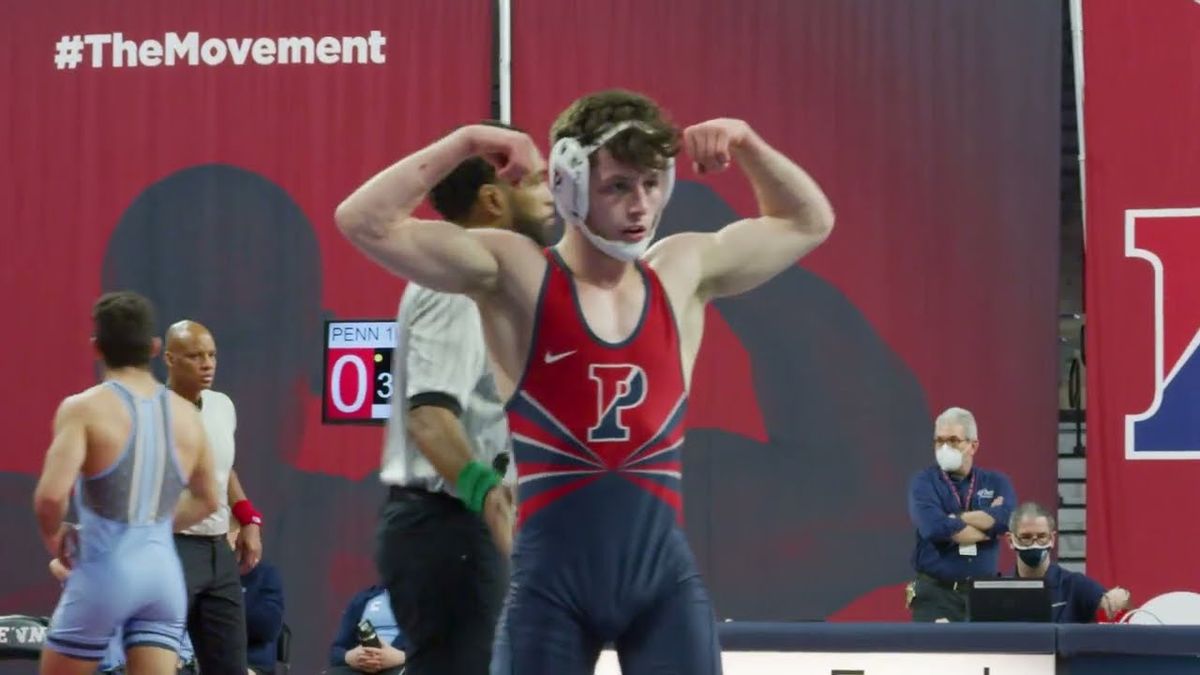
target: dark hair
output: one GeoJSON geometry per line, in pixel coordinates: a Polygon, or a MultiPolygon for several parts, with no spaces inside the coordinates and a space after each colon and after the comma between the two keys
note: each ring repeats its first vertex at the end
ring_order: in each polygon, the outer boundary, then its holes
{"type": "Polygon", "coordinates": [[[153,306],[147,298],[133,291],[118,291],[104,294],[94,303],[92,313],[95,339],[106,365],[111,368],[149,365],[154,337],[155,318],[153,306]]]}
{"type": "MultiPolygon", "coordinates": [[[[446,220],[460,224],[468,215],[477,198],[480,188],[484,185],[494,183],[496,179],[496,172],[494,166],[481,157],[475,156],[462,162],[430,190],[429,197],[433,208],[446,220]]],[[[481,124],[518,131],[520,130],[508,124],[494,120],[484,120],[481,124]]]]}
{"type": "Polygon", "coordinates": [[[679,149],[679,132],[653,100],[643,95],[626,90],[612,89],[586,95],[577,100],[561,113],[551,128],[551,146],[563,137],[573,137],[584,145],[589,145],[615,124],[629,120],[639,121],[651,128],[653,132],[647,133],[638,129],[630,129],[615,136],[605,146],[617,161],[644,169],[664,169],[668,159],[675,156],[679,149]]]}

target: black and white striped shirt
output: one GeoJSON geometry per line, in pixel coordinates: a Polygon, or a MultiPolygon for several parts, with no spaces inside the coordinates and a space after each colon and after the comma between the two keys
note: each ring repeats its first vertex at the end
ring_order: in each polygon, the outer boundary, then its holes
{"type": "MultiPolygon", "coordinates": [[[[504,407],[489,366],[480,315],[473,301],[462,295],[437,292],[409,282],[401,299],[398,310],[396,348],[393,358],[393,383],[398,396],[393,403],[386,428],[381,477],[384,484],[418,487],[455,494],[453,486],[446,483],[422,454],[406,429],[407,402],[414,397],[432,394],[450,398],[462,410],[459,416],[476,459],[490,466],[498,454],[512,452],[504,407]]],[[[511,482],[515,473],[510,465],[505,482],[511,482]]]]}

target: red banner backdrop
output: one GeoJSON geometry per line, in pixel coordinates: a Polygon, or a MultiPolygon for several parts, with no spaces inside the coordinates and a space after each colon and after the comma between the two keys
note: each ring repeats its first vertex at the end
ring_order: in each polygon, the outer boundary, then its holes
{"type": "Polygon", "coordinates": [[[487,0],[330,2],[326,0],[217,1],[200,3],[54,1],[0,5],[0,23],[8,27],[1,53],[0,85],[8,116],[0,132],[0,198],[6,243],[0,247],[0,276],[8,298],[0,366],[7,382],[0,418],[7,435],[0,456],[3,503],[0,520],[8,556],[0,583],[0,612],[50,613],[58,590],[48,577],[30,511],[33,477],[40,468],[54,407],[63,396],[94,383],[88,309],[101,290],[133,286],[158,304],[161,324],[191,316],[212,328],[221,351],[216,387],[233,397],[239,412],[237,469],[265,516],[265,555],[282,570],[296,660],[303,672],[315,672],[325,655],[346,600],[375,579],[372,561],[374,518],[383,493],[374,477],[381,447],[379,428],[320,426],[322,317],[392,317],[403,284],[362,259],[336,232],[331,217],[338,202],[370,175],[458,124],[490,115],[493,4],[487,0]]]}
{"type": "MultiPolygon", "coordinates": [[[[930,462],[930,416],[950,404],[974,409],[982,426],[981,464],[1009,472],[1022,496],[1047,501],[1054,495],[1054,359],[1060,18],[1054,3],[974,0],[934,3],[697,0],[693,2],[526,0],[514,4],[514,120],[542,139],[551,119],[578,93],[621,85],[655,95],[684,124],[720,115],[742,117],[821,180],[839,212],[838,231],[822,250],[768,287],[714,307],[695,381],[687,462],[688,528],[723,615],[738,618],[900,618],[912,529],[903,512],[907,475],[930,462]]],[[[162,325],[187,316],[212,327],[222,355],[216,383],[239,405],[238,471],[266,517],[266,557],[282,569],[296,662],[303,671],[320,663],[346,599],[374,578],[370,555],[380,490],[373,476],[381,447],[378,429],[320,425],[322,318],[390,317],[403,284],[362,260],[331,227],[337,202],[369,175],[458,124],[489,114],[492,2],[275,0],[177,5],[60,1],[0,5],[0,22],[10,27],[0,83],[11,117],[0,133],[0,202],[6,225],[0,273],[9,301],[0,359],[7,380],[0,420],[9,435],[0,454],[0,525],[8,551],[40,551],[28,503],[58,399],[93,382],[88,306],[101,290],[132,287],[156,300],[162,325]]],[[[710,229],[753,210],[752,194],[738,173],[697,182],[685,165],[663,230],[710,229]]],[[[39,555],[8,559],[0,585],[0,611],[48,613],[58,592],[39,555]]]]}
{"type": "MultiPolygon", "coordinates": [[[[839,221],[830,241],[797,268],[755,293],[718,303],[711,313],[692,394],[685,477],[688,529],[722,616],[740,619],[907,618],[899,585],[911,577],[912,528],[904,511],[909,473],[932,462],[932,415],[953,404],[976,411],[982,440],[979,464],[1009,473],[1020,497],[1055,504],[1055,345],[1061,20],[1056,3],[968,1],[922,3],[894,2],[667,0],[525,0],[514,4],[514,121],[539,135],[575,97],[592,90],[622,86],[652,95],[683,125],[715,117],[745,118],[766,139],[807,168],[831,196],[839,221]]],[[[739,171],[699,180],[685,162],[663,229],[711,229],[755,210],[754,196],[739,171]]]]}
{"type": "MultiPolygon", "coordinates": [[[[1150,3],[1118,0],[1083,4],[1086,163],[1087,447],[1087,569],[1098,580],[1131,588],[1137,605],[1170,591],[1200,591],[1194,560],[1200,555],[1200,525],[1191,517],[1174,518],[1176,497],[1193,494],[1200,479],[1200,363],[1194,352],[1200,339],[1200,313],[1195,297],[1200,284],[1200,183],[1200,141],[1195,128],[1200,115],[1200,4],[1190,0],[1166,0],[1150,3]]],[[[1176,610],[1200,621],[1200,603],[1185,603],[1176,610]]]]}

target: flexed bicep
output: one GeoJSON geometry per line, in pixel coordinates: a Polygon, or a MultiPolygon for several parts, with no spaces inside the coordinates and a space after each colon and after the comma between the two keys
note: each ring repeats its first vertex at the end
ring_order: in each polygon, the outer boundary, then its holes
{"type": "Polygon", "coordinates": [[[769,145],[743,121],[717,118],[684,130],[684,145],[699,173],[722,171],[733,163],[738,165],[751,183],[760,212],[759,216],[736,221],[713,233],[694,239],[699,249],[699,293],[704,300],[743,293],[764,283],[785,270],[824,241],[832,230],[834,218],[832,207],[816,182],[799,166],[769,145]]]}
{"type": "Polygon", "coordinates": [[[481,159],[492,166],[498,181],[517,181],[528,174],[543,170],[545,163],[532,140],[525,133],[480,124],[462,128],[398,162],[370,179],[342,202],[334,216],[341,232],[367,256],[392,273],[438,291],[482,295],[493,291],[500,282],[500,263],[495,250],[487,239],[446,220],[416,219],[413,214],[433,188],[464,162],[481,159]]]}

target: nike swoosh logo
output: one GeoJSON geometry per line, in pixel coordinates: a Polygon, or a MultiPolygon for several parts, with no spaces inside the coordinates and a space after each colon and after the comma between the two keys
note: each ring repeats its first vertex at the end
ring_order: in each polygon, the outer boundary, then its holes
{"type": "Polygon", "coordinates": [[[1068,603],[1066,601],[1062,601],[1060,602],[1052,603],[1051,607],[1057,607],[1064,606],[1068,603]]]}
{"type": "Polygon", "coordinates": [[[556,354],[547,351],[544,355],[544,364],[552,364],[569,356],[575,353],[578,350],[572,350],[556,354]]]}

